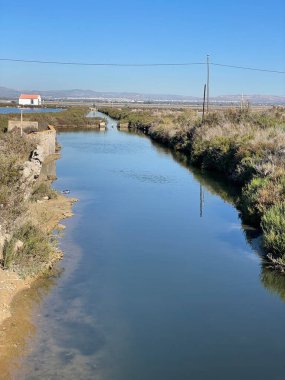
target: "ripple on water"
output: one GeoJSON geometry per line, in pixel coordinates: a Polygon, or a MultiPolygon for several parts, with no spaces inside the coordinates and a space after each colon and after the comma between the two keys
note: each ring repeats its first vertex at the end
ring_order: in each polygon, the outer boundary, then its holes
{"type": "Polygon", "coordinates": [[[130,170],[119,170],[115,172],[122,176],[136,180],[141,182],[148,183],[162,184],[174,182],[174,179],[170,176],[161,175],[145,171],[130,170]]]}

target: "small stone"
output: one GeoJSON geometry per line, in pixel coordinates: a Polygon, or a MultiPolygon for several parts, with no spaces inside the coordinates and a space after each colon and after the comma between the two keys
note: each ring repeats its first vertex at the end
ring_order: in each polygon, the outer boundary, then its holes
{"type": "Polygon", "coordinates": [[[14,246],[14,251],[16,252],[22,248],[24,244],[21,240],[17,240],[14,246]]]}

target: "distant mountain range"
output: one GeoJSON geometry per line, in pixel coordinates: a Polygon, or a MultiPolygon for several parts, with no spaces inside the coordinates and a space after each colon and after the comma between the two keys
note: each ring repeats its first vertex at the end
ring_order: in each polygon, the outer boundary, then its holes
{"type": "MultiPolygon", "coordinates": [[[[177,102],[194,103],[201,102],[202,98],[193,96],[189,96],[168,94],[146,94],[126,92],[100,92],[92,90],[70,89],[72,90],[48,90],[44,91],[36,90],[16,90],[4,87],[0,87],[0,99],[17,99],[21,93],[33,93],[40,94],[43,99],[50,100],[62,99],[63,100],[85,100],[110,101],[146,102],[177,102]]],[[[263,95],[259,95],[244,95],[244,100],[254,104],[274,104],[285,105],[285,96],[263,95]]],[[[241,98],[240,94],[236,95],[227,95],[211,97],[211,102],[220,103],[233,103],[240,102],[241,98]]]]}

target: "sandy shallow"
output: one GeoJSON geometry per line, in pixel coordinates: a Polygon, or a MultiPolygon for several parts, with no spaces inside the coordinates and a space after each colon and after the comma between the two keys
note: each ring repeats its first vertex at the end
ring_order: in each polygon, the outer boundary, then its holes
{"type": "MultiPolygon", "coordinates": [[[[35,327],[32,321],[32,317],[36,312],[37,306],[52,284],[52,279],[48,281],[37,278],[33,278],[21,279],[15,272],[0,269],[0,376],[1,380],[6,380],[15,379],[13,374],[18,367],[21,357],[25,352],[27,340],[35,333],[35,327]]],[[[64,219],[72,216],[72,206],[76,199],[67,197],[60,194],[56,199],[44,200],[37,203],[33,203],[30,209],[30,217],[39,223],[44,226],[44,230],[50,232],[55,229],[62,229],[65,227],[58,223],[64,219]]],[[[61,256],[61,253],[56,253],[52,260],[47,264],[47,268],[51,268],[53,261],[57,261],[61,256]]]]}

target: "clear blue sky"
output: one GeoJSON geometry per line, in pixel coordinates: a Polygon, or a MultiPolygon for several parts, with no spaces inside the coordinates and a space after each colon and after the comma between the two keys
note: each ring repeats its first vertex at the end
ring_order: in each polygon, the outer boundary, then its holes
{"type": "MultiPolygon", "coordinates": [[[[0,10],[0,31],[1,41],[0,58],[13,58],[67,61],[135,63],[205,61],[207,52],[215,62],[281,70],[285,71],[285,2],[281,0],[241,0],[237,1],[221,0],[210,1],[170,0],[145,0],[141,1],[117,0],[86,0],[76,1],[70,0],[26,1],[22,0],[8,1],[2,0],[0,10]]],[[[117,68],[111,67],[73,67],[0,62],[0,86],[22,89],[69,89],[73,88],[90,89],[101,91],[125,91],[195,95],[201,95],[206,74],[204,66],[194,67],[117,68]]],[[[225,68],[212,67],[211,95],[242,93],[252,93],[285,95],[285,75],[250,72],[225,68]]]]}

